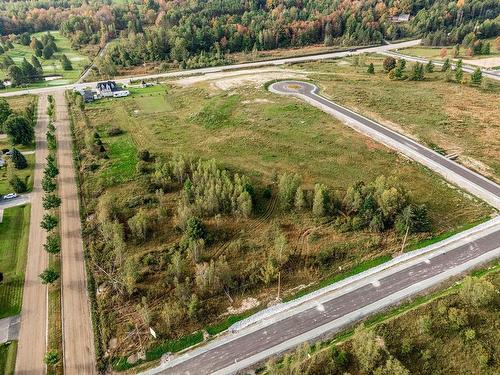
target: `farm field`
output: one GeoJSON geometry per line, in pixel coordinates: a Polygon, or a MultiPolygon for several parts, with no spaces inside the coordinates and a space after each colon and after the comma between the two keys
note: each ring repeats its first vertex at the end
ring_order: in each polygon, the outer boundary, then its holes
{"type": "MultiPolygon", "coordinates": [[[[31,84],[30,87],[44,87],[62,85],[71,83],[77,80],[84,68],[89,62],[88,57],[71,48],[70,41],[57,31],[50,31],[54,37],[58,50],[51,59],[46,60],[40,57],[39,59],[43,69],[43,76],[63,76],[60,78],[48,81],[31,84]],[[63,70],[59,59],[62,54],[65,54],[72,63],[73,70],[67,71],[63,70]]],[[[15,48],[4,53],[11,57],[18,66],[25,57],[30,62],[31,57],[35,53],[29,46],[25,46],[14,42],[15,48]]],[[[6,79],[6,72],[0,69],[0,79],[6,79]]],[[[31,34],[40,39],[44,32],[31,34]]]]}
{"type": "Polygon", "coordinates": [[[30,205],[9,208],[4,210],[3,221],[0,225],[0,268],[4,274],[4,281],[0,288],[0,318],[19,314],[21,310],[23,283],[24,285],[24,271],[26,262],[30,217],[30,205]]]}
{"type": "MultiPolygon", "coordinates": [[[[206,82],[184,88],[170,84],[141,89],[131,88],[131,97],[103,100],[87,105],[81,111],[73,97],[71,109],[80,165],[80,177],[86,220],[83,231],[86,246],[92,259],[101,265],[92,269],[98,291],[97,302],[102,350],[111,350],[111,358],[121,358],[138,350],[133,335],[139,336],[144,346],[151,349],[166,340],[177,339],[223,321],[234,314],[264,306],[276,297],[277,284],[263,282],[266,260],[273,250],[276,233],[284,235],[290,254],[281,281],[284,299],[318,280],[332,277],[371,259],[390,256],[400,251],[402,238],[391,229],[378,234],[363,230],[341,230],[330,220],[319,220],[304,212],[287,212],[281,209],[277,194],[280,177],[287,173],[298,173],[304,190],[311,191],[316,183],[323,183],[338,194],[344,194],[349,187],[361,181],[368,183],[382,175],[408,192],[413,203],[427,205],[433,228],[427,233],[411,235],[408,242],[412,246],[424,240],[489,216],[492,210],[482,203],[454,188],[426,169],[351,130],[328,115],[299,101],[267,92],[264,88],[247,85],[223,91],[206,82]],[[189,160],[214,159],[219,167],[248,177],[253,187],[253,213],[248,217],[219,216],[202,218],[208,235],[204,243],[199,268],[211,262],[227,264],[235,281],[224,293],[202,294],[204,318],[186,317],[173,336],[166,322],[171,307],[168,290],[179,296],[196,292],[183,271],[173,282],[176,286],[170,290],[172,262],[178,252],[184,253],[185,240],[180,229],[178,203],[183,199],[175,185],[161,191],[151,185],[161,171],[159,166],[162,159],[176,160],[182,154],[189,160]],[[123,235],[128,241],[120,256],[127,270],[134,269],[133,274],[120,275],[121,270],[110,265],[110,253],[100,236],[109,236],[99,220],[111,214],[116,226],[125,223],[123,235]],[[151,217],[159,215],[146,240],[132,239],[131,216],[144,211],[151,217]],[[133,277],[135,282],[131,296],[116,294],[111,298],[109,277],[133,277]],[[130,329],[144,318],[145,310],[159,338],[156,342],[146,331],[130,329]],[[143,157],[146,149],[155,160],[143,157]]],[[[187,255],[189,263],[194,255],[187,255]]]]}
{"type": "MultiPolygon", "coordinates": [[[[303,69],[318,74],[311,74],[310,78],[319,84],[323,94],[335,101],[376,120],[400,132],[404,133],[445,154],[457,153],[459,162],[495,180],[500,182],[500,125],[497,120],[498,116],[498,107],[494,105],[498,100],[500,85],[493,81],[488,81],[488,89],[457,84],[452,82],[444,82],[444,74],[438,71],[426,75],[426,80],[421,82],[403,81],[391,81],[382,68],[383,57],[370,56],[366,58],[365,64],[374,63],[376,73],[372,76],[366,73],[367,65],[362,67],[354,66],[354,59],[296,65],[296,69],[303,69]]],[[[411,64],[407,64],[407,72],[411,70],[411,64]]]]}

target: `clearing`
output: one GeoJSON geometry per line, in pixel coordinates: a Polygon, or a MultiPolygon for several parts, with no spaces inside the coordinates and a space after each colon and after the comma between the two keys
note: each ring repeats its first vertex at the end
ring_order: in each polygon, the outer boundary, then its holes
{"type": "MultiPolygon", "coordinates": [[[[412,246],[423,240],[490,216],[491,209],[474,198],[452,187],[430,171],[348,128],[328,115],[298,100],[269,93],[254,80],[245,80],[222,91],[214,82],[193,82],[189,85],[158,85],[144,89],[132,88],[130,98],[106,99],[87,105],[81,111],[73,98],[72,114],[80,160],[80,179],[86,219],[83,230],[85,243],[91,257],[91,267],[96,283],[102,349],[115,358],[137,352],[141,348],[151,349],[168,339],[180,339],[162,348],[176,347],[200,340],[198,336],[183,336],[205,327],[215,333],[234,317],[225,317],[227,311],[240,311],[241,304],[255,297],[263,307],[276,296],[276,282],[263,282],[266,264],[277,232],[283,233],[292,252],[281,280],[284,297],[304,286],[331,277],[371,259],[388,258],[400,250],[401,238],[392,230],[376,233],[363,230],[342,231],[330,221],[319,221],[307,213],[282,211],[277,198],[277,179],[285,173],[299,173],[303,188],[310,191],[319,181],[340,194],[359,181],[371,182],[382,174],[406,190],[414,203],[427,205],[432,222],[432,232],[409,236],[412,246]],[[177,203],[182,200],[178,188],[161,192],[150,183],[160,164],[139,160],[138,151],[147,150],[158,159],[179,154],[194,158],[215,159],[220,167],[248,176],[254,189],[253,215],[244,219],[225,214],[202,218],[209,234],[202,246],[202,261],[195,268],[188,254],[186,263],[177,263],[180,278],[172,279],[172,262],[178,253],[185,254],[186,243],[178,224],[177,203]],[[223,292],[201,294],[203,314],[184,316],[182,324],[171,330],[179,306],[175,296],[189,296],[197,290],[192,280],[210,261],[227,262],[234,284],[223,292]],[[119,252],[118,262],[127,265],[119,268],[110,257],[117,249],[102,239],[111,228],[104,229],[100,223],[103,212],[114,216],[114,223],[125,227],[126,247],[119,252]],[[150,217],[158,217],[145,240],[132,239],[129,218],[140,212],[147,212],[150,217]],[[114,292],[116,276],[133,282],[132,296],[114,292]],[[144,324],[148,318],[160,339],[154,340],[144,324]],[[194,267],[189,273],[184,273],[184,267],[194,267]]],[[[148,359],[155,359],[165,351],[159,347],[148,355],[148,359]]],[[[118,368],[127,368],[124,359],[118,368]]]]}

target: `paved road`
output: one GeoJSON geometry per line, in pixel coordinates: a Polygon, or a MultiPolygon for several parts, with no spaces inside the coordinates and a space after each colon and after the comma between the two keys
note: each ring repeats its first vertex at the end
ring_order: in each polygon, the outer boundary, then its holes
{"type": "MultiPolygon", "coordinates": [[[[116,82],[129,85],[131,81],[142,79],[151,79],[170,78],[200,74],[212,73],[245,68],[256,68],[266,66],[274,66],[283,65],[289,63],[295,63],[311,61],[316,61],[328,59],[344,57],[350,55],[369,53],[382,52],[394,49],[403,48],[419,45],[421,40],[415,40],[392,44],[358,49],[352,52],[347,51],[327,53],[307,56],[286,58],[274,60],[237,64],[206,68],[194,69],[148,75],[141,75],[132,77],[120,78],[115,79],[116,82]]],[[[60,91],[71,90],[76,87],[86,86],[95,87],[97,82],[90,82],[83,84],[71,84],[54,87],[41,88],[35,89],[30,89],[0,93],[0,97],[5,96],[14,96],[28,94],[50,93],[56,91],[60,91]]]]}
{"type": "Polygon", "coordinates": [[[424,164],[453,183],[486,201],[494,207],[500,210],[500,186],[495,183],[428,148],[423,146],[407,137],[387,128],[382,125],[333,102],[319,95],[317,86],[309,83],[296,81],[281,81],[270,86],[270,90],[282,94],[296,96],[340,119],[355,129],[385,144],[389,147],[401,152],[420,163],[424,164]]]}
{"type": "Polygon", "coordinates": [[[30,203],[31,199],[31,193],[27,193],[29,194],[23,194],[18,196],[17,198],[4,200],[5,199],[0,199],[0,209],[4,209],[12,207],[14,207],[30,203]]]}
{"type": "Polygon", "coordinates": [[[0,344],[1,344],[18,339],[20,323],[20,315],[0,319],[0,344]]]}
{"type": "Polygon", "coordinates": [[[59,190],[62,203],[60,214],[62,261],[62,313],[63,335],[64,367],[65,374],[78,375],[91,375],[96,374],[96,364],[93,340],[93,335],[87,289],[79,208],[79,201],[73,161],[71,132],[68,117],[68,111],[63,92],[57,91],[54,96],[56,107],[56,135],[58,143],[57,155],[59,170],[59,190]]]}
{"type": "MultiPolygon", "coordinates": [[[[432,252],[402,261],[395,266],[370,275],[356,283],[347,286],[339,292],[319,297],[315,304],[311,301],[303,306],[278,313],[233,334],[228,334],[186,354],[149,371],[144,374],[222,374],[233,373],[264,360],[268,357],[294,347],[305,341],[316,339],[341,328],[372,313],[428,288],[481,263],[500,256],[500,219],[487,223],[486,229],[481,228],[436,245],[432,252]]],[[[299,81],[285,81],[271,85],[270,90],[279,93],[297,96],[345,121],[357,130],[369,135],[433,168],[455,182],[464,182],[461,186],[480,195],[496,207],[500,209],[500,186],[401,135],[319,96],[316,86],[299,81]]]]}
{"type": "Polygon", "coordinates": [[[24,286],[21,318],[21,322],[15,371],[16,375],[28,375],[45,374],[46,370],[43,360],[46,350],[47,308],[47,287],[41,283],[38,275],[48,266],[48,256],[43,247],[47,233],[39,226],[44,212],[42,205],[42,195],[41,182],[47,154],[46,134],[48,121],[47,108],[47,96],[40,95],[38,105],[38,118],[35,130],[36,152],[36,159],[34,171],[34,179],[33,190],[31,194],[32,199],[27,261],[24,286]]]}
{"type": "MultiPolygon", "coordinates": [[[[425,64],[430,60],[423,58],[406,55],[395,51],[381,51],[380,53],[387,56],[391,56],[395,58],[401,58],[408,61],[415,62],[420,62],[425,64]]],[[[481,70],[484,76],[496,80],[500,80],[500,72],[483,68],[481,70]]],[[[463,64],[463,71],[469,73],[473,73],[477,67],[471,67],[463,64]]],[[[434,65],[442,67],[443,63],[438,61],[433,60],[434,65]]],[[[451,65],[454,70],[456,65],[452,61],[451,65]]]]}

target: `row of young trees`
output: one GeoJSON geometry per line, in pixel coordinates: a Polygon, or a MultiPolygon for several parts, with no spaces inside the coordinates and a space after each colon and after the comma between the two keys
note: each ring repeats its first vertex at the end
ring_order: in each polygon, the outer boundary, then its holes
{"type": "MultiPolygon", "coordinates": [[[[400,80],[421,81],[425,79],[425,73],[433,73],[436,67],[431,59],[425,64],[417,62],[413,64],[409,73],[407,75],[406,66],[406,60],[402,59],[397,60],[390,56],[384,59],[383,66],[384,72],[388,74],[391,79],[400,80]]],[[[462,59],[458,59],[453,70],[450,58],[446,58],[441,66],[441,70],[445,75],[445,80],[448,82],[464,83],[465,81],[462,59]]],[[[470,80],[470,84],[474,86],[478,86],[482,84],[483,80],[481,68],[477,67],[471,75],[470,80]]],[[[374,65],[371,62],[366,71],[371,74],[375,73],[374,65]]]]}

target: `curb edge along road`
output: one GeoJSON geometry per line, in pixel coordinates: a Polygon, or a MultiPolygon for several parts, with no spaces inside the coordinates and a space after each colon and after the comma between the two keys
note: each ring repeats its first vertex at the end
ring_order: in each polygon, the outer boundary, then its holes
{"type": "MultiPolygon", "coordinates": [[[[293,63],[317,61],[343,57],[366,53],[378,53],[400,48],[404,48],[419,45],[422,39],[418,39],[387,45],[382,45],[374,47],[360,48],[354,52],[347,51],[324,53],[306,56],[296,57],[292,57],[274,60],[269,60],[213,67],[185,70],[147,75],[142,75],[127,77],[114,77],[115,81],[122,84],[130,84],[131,81],[142,79],[146,80],[150,79],[169,78],[198,75],[250,68],[254,68],[283,65],[289,63],[293,63]]],[[[95,86],[98,82],[89,82],[82,84],[76,83],[65,85],[51,87],[30,89],[0,93],[0,97],[24,95],[25,94],[38,94],[59,91],[72,90],[73,88],[82,86],[87,87],[95,86]]]]}
{"type": "MultiPolygon", "coordinates": [[[[169,368],[174,367],[192,358],[203,354],[283,320],[309,309],[320,306],[327,302],[395,273],[422,262],[429,262],[435,257],[472,242],[477,239],[497,231],[500,224],[500,215],[473,228],[466,230],[438,243],[399,256],[388,262],[343,280],[303,297],[307,299],[295,304],[293,300],[284,310],[272,312],[256,321],[252,322],[233,332],[228,332],[211,342],[192,350],[188,350],[178,357],[155,368],[143,372],[144,375],[150,375],[167,372],[169,368]]],[[[500,247],[483,255],[428,279],[419,282],[411,286],[362,308],[282,343],[238,362],[226,368],[213,372],[213,374],[228,374],[250,367],[270,356],[279,354],[296,346],[305,341],[320,339],[358,320],[404,300],[449,278],[462,273],[469,268],[479,265],[500,256],[500,247]]]]}
{"type": "Polygon", "coordinates": [[[500,196],[486,190],[482,187],[474,183],[443,165],[440,164],[427,157],[418,151],[415,146],[419,147],[457,168],[473,175],[477,178],[492,186],[497,189],[500,189],[496,183],[454,161],[448,159],[404,135],[382,125],[341,105],[335,103],[325,97],[318,94],[319,88],[313,84],[299,81],[289,80],[285,80],[272,84],[269,88],[270,91],[279,95],[293,96],[303,100],[315,107],[333,116],[358,132],[375,140],[396,151],[404,154],[417,162],[426,166],[452,183],[485,201],[498,210],[500,210],[500,196]],[[379,127],[397,137],[404,138],[404,144],[378,131],[343,113],[320,102],[324,101],[349,113],[359,117],[376,127],[379,127]],[[314,89],[305,93],[295,92],[285,93],[276,89],[274,86],[287,83],[296,84],[313,87],[314,89]]]}
{"type": "MultiPolygon", "coordinates": [[[[182,355],[153,369],[147,370],[144,374],[168,373],[174,367],[226,344],[262,329],[269,325],[279,322],[317,305],[357,289],[366,284],[392,273],[403,270],[421,261],[430,262],[431,258],[451,251],[461,245],[472,244],[476,240],[498,231],[500,221],[498,217],[431,246],[408,253],[374,269],[365,271],[361,277],[345,280],[305,297],[297,303],[288,305],[278,311],[269,310],[242,324],[243,328],[233,325],[233,332],[222,336],[212,342],[191,351],[187,351],[182,355]]],[[[500,248],[494,248],[488,252],[446,270],[434,276],[417,282],[411,286],[395,292],[386,297],[297,336],[270,347],[214,372],[216,374],[234,373],[257,363],[272,355],[276,355],[294,347],[304,341],[317,339],[359,319],[403,300],[478,265],[500,256],[500,248]]],[[[375,139],[389,147],[396,150],[429,167],[460,186],[486,200],[496,208],[500,208],[500,201],[496,195],[478,186],[469,186],[475,184],[438,163],[428,159],[409,146],[413,143],[422,146],[403,135],[405,145],[335,110],[302,93],[286,93],[275,90],[273,86],[281,82],[269,86],[270,91],[283,95],[295,96],[339,119],[355,130],[375,139]]],[[[334,103],[323,97],[319,98],[358,116],[360,115],[334,103]]],[[[319,97],[318,87],[316,85],[308,94],[319,97]]],[[[385,127],[361,115],[361,117],[398,135],[403,136],[385,127]]],[[[473,173],[483,181],[497,185],[483,177],[473,173]]],[[[459,166],[470,173],[469,169],[459,166]]],[[[305,83],[289,81],[291,83],[305,83]]]]}

